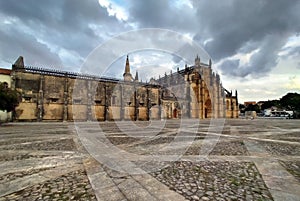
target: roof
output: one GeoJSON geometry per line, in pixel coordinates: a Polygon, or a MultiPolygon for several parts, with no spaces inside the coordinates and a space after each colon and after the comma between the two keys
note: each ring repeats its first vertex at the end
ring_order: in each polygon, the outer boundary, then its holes
{"type": "Polygon", "coordinates": [[[0,74],[9,75],[11,74],[11,70],[9,69],[0,68],[0,74]]]}
{"type": "Polygon", "coordinates": [[[244,102],[244,105],[253,105],[257,104],[256,101],[248,101],[244,102]]]}

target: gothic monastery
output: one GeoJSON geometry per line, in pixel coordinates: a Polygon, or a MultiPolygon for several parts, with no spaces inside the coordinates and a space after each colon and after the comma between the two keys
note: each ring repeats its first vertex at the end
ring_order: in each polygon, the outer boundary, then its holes
{"type": "Polygon", "coordinates": [[[227,90],[222,86],[219,75],[212,71],[211,59],[208,64],[201,63],[200,58],[196,56],[194,65],[190,66],[186,66],[182,69],[172,73],[163,75],[158,79],[151,78],[149,83],[140,82],[137,73],[134,78],[130,71],[130,65],[128,55],[122,80],[116,79],[63,71],[24,66],[23,57],[19,57],[13,66],[10,75],[11,81],[10,86],[21,92],[22,96],[22,100],[12,116],[14,121],[80,121],[141,120],[179,119],[180,118],[197,118],[201,119],[212,118],[238,118],[238,101],[237,92],[233,93],[227,90]]]}

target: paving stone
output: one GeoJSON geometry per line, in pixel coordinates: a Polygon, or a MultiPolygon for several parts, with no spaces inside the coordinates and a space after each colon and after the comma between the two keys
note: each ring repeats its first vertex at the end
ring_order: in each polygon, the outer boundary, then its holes
{"type": "MultiPolygon", "coordinates": [[[[186,161],[177,162],[173,163],[168,167],[158,172],[150,173],[159,180],[165,180],[167,185],[172,189],[180,189],[181,194],[188,199],[192,200],[192,196],[193,194],[187,187],[188,182],[191,181],[198,181],[200,176],[204,178],[204,182],[197,184],[205,191],[201,196],[200,192],[195,195],[201,197],[205,196],[212,200],[216,197],[221,196],[221,194],[228,194],[228,198],[232,194],[231,198],[236,195],[239,190],[242,191],[248,186],[255,186],[258,188],[250,188],[252,194],[257,194],[258,197],[261,197],[262,191],[256,186],[263,185],[261,186],[264,190],[266,188],[264,183],[261,183],[262,179],[261,177],[257,178],[253,178],[247,181],[245,175],[242,174],[244,169],[250,169],[253,171],[257,171],[255,167],[254,163],[246,162],[197,162],[197,163],[186,161]],[[183,179],[182,180],[178,180],[176,184],[183,184],[183,188],[179,185],[175,186],[169,181],[170,175],[177,176],[183,179]],[[218,188],[215,187],[214,183],[217,184],[218,188]],[[174,172],[175,167],[177,171],[174,172]],[[228,189],[227,186],[231,186],[228,189]],[[193,178],[192,180],[189,178],[193,178]]],[[[267,200],[273,200],[271,195],[269,192],[267,200]]],[[[239,197],[241,199],[246,199],[242,193],[239,197]]],[[[198,186],[194,186],[193,189],[199,190],[198,186]]],[[[249,174],[248,178],[252,177],[249,174]]]]}
{"type": "Polygon", "coordinates": [[[0,200],[130,200],[248,200],[295,200],[299,198],[300,137],[299,120],[226,120],[223,129],[219,134],[212,131],[210,120],[202,120],[197,124],[191,120],[184,120],[185,127],[184,131],[180,131],[180,122],[175,120],[168,120],[162,129],[159,121],[147,122],[131,122],[108,122],[44,123],[14,123],[0,128],[0,184],[1,188],[0,200]],[[146,173],[141,175],[134,175],[124,172],[113,170],[97,161],[89,161],[91,157],[82,144],[76,132],[79,127],[88,134],[102,135],[101,141],[109,140],[116,147],[124,151],[124,157],[146,173]],[[216,142],[207,155],[198,155],[203,152],[204,142],[216,142]],[[183,155],[174,161],[171,156],[175,154],[183,155]],[[128,153],[135,154],[139,157],[128,157],[128,153]],[[157,155],[150,162],[147,157],[157,155]],[[186,142],[191,142],[190,147],[185,148],[186,142]],[[192,132],[196,127],[197,133],[192,132]]]}

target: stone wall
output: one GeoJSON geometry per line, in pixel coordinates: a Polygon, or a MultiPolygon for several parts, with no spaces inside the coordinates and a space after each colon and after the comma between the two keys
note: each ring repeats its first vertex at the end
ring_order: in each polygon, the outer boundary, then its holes
{"type": "MultiPolygon", "coordinates": [[[[159,104],[159,96],[158,87],[139,83],[108,81],[97,80],[84,78],[77,78],[65,76],[61,76],[37,73],[21,71],[15,71],[13,76],[14,78],[13,82],[16,89],[22,93],[22,101],[16,109],[15,116],[17,121],[40,121],[44,120],[53,121],[75,121],[98,120],[102,121],[107,120],[149,120],[151,107],[159,104]]],[[[152,119],[160,119],[159,109],[154,108],[152,112],[152,119]]]]}
{"type": "Polygon", "coordinates": [[[110,120],[143,120],[167,118],[224,118],[222,117],[234,118],[238,118],[237,105],[237,98],[229,94],[225,95],[224,89],[222,86],[218,75],[213,73],[209,66],[203,64],[192,67],[187,67],[184,69],[163,77],[150,83],[130,82],[113,79],[95,77],[91,76],[65,72],[28,67],[18,68],[14,67],[12,74],[12,84],[16,89],[22,93],[22,103],[16,108],[15,117],[17,121],[92,121],[97,120],[101,121],[110,120]],[[225,104],[230,101],[230,108],[225,104]]]}

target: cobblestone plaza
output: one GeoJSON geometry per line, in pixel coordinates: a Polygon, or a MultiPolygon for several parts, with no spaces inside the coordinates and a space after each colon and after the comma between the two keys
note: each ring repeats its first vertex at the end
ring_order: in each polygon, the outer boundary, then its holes
{"type": "Polygon", "coordinates": [[[0,200],[173,200],[300,200],[300,120],[266,119],[247,120],[243,119],[226,119],[220,124],[215,124],[208,120],[190,120],[144,121],[94,122],[12,123],[1,125],[0,130],[0,200]]]}

